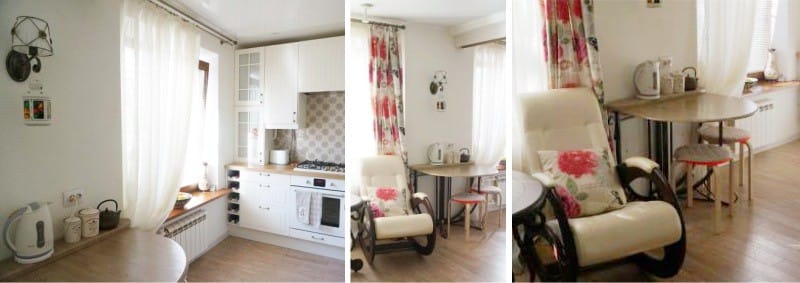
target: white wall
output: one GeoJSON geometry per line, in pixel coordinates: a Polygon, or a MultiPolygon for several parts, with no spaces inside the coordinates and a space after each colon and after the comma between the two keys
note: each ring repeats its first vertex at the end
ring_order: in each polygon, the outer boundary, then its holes
{"type": "MultiPolygon", "coordinates": [[[[682,68],[686,66],[696,66],[696,50],[697,46],[696,33],[696,4],[694,0],[684,0],[662,1],[661,8],[646,8],[646,1],[597,0],[595,4],[595,26],[599,44],[599,55],[602,66],[605,86],[606,102],[631,97],[636,93],[632,80],[633,71],[638,64],[646,60],[656,59],[660,56],[673,56],[673,69],[682,68]]],[[[622,142],[623,156],[641,155],[647,153],[646,134],[646,125],[640,120],[636,119],[622,122],[622,142]]],[[[675,124],[675,141],[688,141],[688,131],[684,126],[675,124]]]]}
{"type": "Polygon", "coordinates": [[[209,73],[209,89],[207,94],[210,100],[216,99],[216,103],[208,104],[217,106],[218,122],[212,122],[207,126],[214,127],[219,136],[218,145],[216,155],[217,159],[215,164],[211,161],[208,169],[209,173],[209,182],[217,185],[219,189],[227,186],[226,179],[225,165],[233,162],[234,138],[234,86],[234,46],[227,44],[220,44],[219,39],[207,33],[201,32],[201,47],[206,50],[215,53],[217,64],[211,62],[209,73]],[[219,80],[212,79],[217,75],[219,80]]]}
{"type": "MultiPolygon", "coordinates": [[[[94,206],[102,200],[112,198],[122,202],[120,87],[119,27],[122,1],[90,0],[0,0],[0,31],[10,31],[17,16],[28,15],[42,18],[50,23],[55,56],[42,58],[42,73],[34,74],[24,83],[13,82],[4,69],[0,75],[0,151],[0,180],[4,181],[0,201],[0,224],[15,209],[33,201],[50,201],[56,239],[63,237],[61,221],[70,211],[62,206],[62,192],[76,188],[85,189],[86,195],[80,208],[94,206]],[[26,127],[22,122],[21,98],[27,89],[27,83],[37,78],[44,84],[45,94],[53,99],[54,122],[49,126],[26,127]]],[[[209,168],[219,187],[226,187],[224,165],[233,161],[233,87],[234,48],[229,45],[219,45],[219,40],[203,32],[200,46],[217,54],[218,66],[211,66],[211,76],[216,72],[220,75],[217,85],[209,85],[209,95],[219,94],[218,106],[219,118],[218,131],[220,135],[218,152],[219,168],[209,168]]],[[[0,54],[5,57],[11,44],[9,36],[0,36],[0,54]]],[[[224,221],[211,232],[215,238],[228,232],[224,221]]],[[[10,253],[4,245],[0,245],[0,259],[9,257],[10,253]]],[[[212,210],[224,216],[224,208],[212,210]]]]}
{"type": "MultiPolygon", "coordinates": [[[[456,49],[454,40],[445,27],[414,23],[406,25],[405,36],[405,92],[406,142],[409,164],[427,163],[427,147],[434,142],[454,143],[457,149],[471,144],[472,122],[472,81],[473,49],[456,49]],[[448,109],[444,112],[436,112],[433,98],[429,91],[429,86],[434,74],[439,69],[447,72],[447,83],[445,90],[448,109]]],[[[433,197],[433,177],[420,178],[419,189],[433,197]]],[[[454,191],[463,186],[463,181],[454,181],[454,191]]]]}
{"type": "MultiPolygon", "coordinates": [[[[56,237],[61,238],[61,221],[68,212],[63,208],[61,192],[81,187],[87,192],[82,207],[95,206],[102,200],[111,198],[121,201],[122,195],[120,97],[120,78],[119,33],[121,1],[89,0],[62,1],[54,0],[30,0],[22,1],[0,0],[0,54],[5,57],[11,45],[9,32],[17,16],[26,15],[39,17],[49,22],[54,44],[54,56],[42,58],[42,72],[32,75],[26,83],[18,83],[11,80],[4,68],[0,74],[0,164],[0,179],[3,183],[0,193],[0,223],[4,223],[7,217],[13,210],[33,201],[50,201],[56,237]],[[53,123],[49,126],[24,126],[22,120],[21,99],[32,79],[39,79],[44,85],[45,95],[53,99],[53,123]]],[[[11,256],[5,245],[0,245],[0,259],[11,256]]]]}

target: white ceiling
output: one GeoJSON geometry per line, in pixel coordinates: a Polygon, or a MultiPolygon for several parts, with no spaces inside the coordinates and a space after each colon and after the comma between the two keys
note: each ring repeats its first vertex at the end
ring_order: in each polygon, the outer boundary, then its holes
{"type": "Polygon", "coordinates": [[[491,15],[496,13],[505,11],[505,0],[351,0],[351,7],[350,11],[352,16],[362,18],[364,9],[360,4],[367,3],[375,5],[367,11],[370,19],[374,17],[417,23],[435,24],[449,27],[461,24],[491,15]]]}
{"type": "Polygon", "coordinates": [[[315,37],[322,35],[344,34],[345,0],[167,0],[167,2],[186,12],[192,13],[204,21],[216,27],[225,33],[236,38],[240,45],[253,45],[259,43],[265,43],[315,37]]]}

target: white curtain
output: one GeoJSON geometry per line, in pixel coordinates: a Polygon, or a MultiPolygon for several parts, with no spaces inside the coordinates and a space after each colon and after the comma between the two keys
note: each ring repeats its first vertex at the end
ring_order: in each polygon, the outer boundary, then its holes
{"type": "MultiPolygon", "coordinates": [[[[511,122],[512,138],[512,154],[511,158],[512,169],[517,171],[526,169],[520,165],[525,164],[524,157],[525,144],[522,125],[521,109],[519,105],[519,94],[542,91],[548,88],[547,66],[545,62],[543,44],[542,31],[544,27],[544,21],[539,1],[516,1],[511,1],[512,19],[511,47],[513,60],[512,85],[512,101],[511,106],[512,117],[511,122]]],[[[512,252],[513,256],[512,269],[515,274],[522,272],[524,268],[518,259],[519,249],[516,245],[512,245],[512,252]]]]}
{"type": "Polygon", "coordinates": [[[347,69],[348,77],[347,81],[346,126],[347,141],[345,147],[346,153],[346,163],[348,167],[346,171],[346,178],[349,189],[353,192],[359,192],[358,184],[360,184],[360,160],[365,157],[377,155],[377,146],[373,131],[373,114],[372,110],[369,77],[370,45],[370,29],[368,24],[352,22],[350,26],[350,43],[347,56],[347,69]]]}
{"type": "Polygon", "coordinates": [[[507,112],[505,65],[506,67],[505,45],[494,43],[489,43],[475,47],[474,54],[473,83],[473,107],[472,136],[473,160],[476,164],[491,165],[495,164],[503,158],[506,152],[506,117],[502,114],[507,112]]]}
{"type": "Polygon", "coordinates": [[[706,92],[731,96],[741,96],[744,85],[743,81],[746,76],[753,34],[753,28],[755,20],[756,1],[750,0],[697,0],[698,46],[698,75],[701,86],[705,88],[706,92]]]}
{"type": "Polygon", "coordinates": [[[518,100],[519,94],[543,91],[548,88],[547,64],[545,63],[542,33],[544,26],[544,21],[539,1],[512,1],[512,35],[511,44],[514,63],[512,65],[513,69],[512,98],[512,126],[512,169],[521,170],[524,163],[524,147],[525,143],[523,133],[521,111],[518,100]]]}
{"type": "Polygon", "coordinates": [[[157,228],[166,218],[176,199],[186,150],[191,106],[196,95],[199,33],[194,27],[148,2],[140,0],[126,0],[123,5],[122,42],[122,97],[121,110],[122,118],[124,214],[131,219],[133,227],[149,230],[157,228]]]}

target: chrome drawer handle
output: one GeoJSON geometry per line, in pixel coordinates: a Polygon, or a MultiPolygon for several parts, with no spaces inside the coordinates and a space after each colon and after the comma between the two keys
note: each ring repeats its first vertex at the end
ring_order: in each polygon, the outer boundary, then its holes
{"type": "Polygon", "coordinates": [[[321,240],[325,240],[325,238],[323,237],[317,237],[312,235],[311,237],[312,239],[321,240]]]}
{"type": "Polygon", "coordinates": [[[259,184],[259,187],[264,188],[270,188],[270,185],[263,185],[259,184]]]}
{"type": "Polygon", "coordinates": [[[265,207],[259,206],[260,209],[270,210],[270,208],[269,207],[265,207]]]}

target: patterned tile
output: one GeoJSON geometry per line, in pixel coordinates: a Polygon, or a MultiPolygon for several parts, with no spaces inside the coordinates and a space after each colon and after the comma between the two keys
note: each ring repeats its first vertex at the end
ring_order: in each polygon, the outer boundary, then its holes
{"type": "Polygon", "coordinates": [[[273,148],[295,148],[292,152],[292,160],[299,162],[306,160],[317,160],[341,163],[345,163],[345,95],[341,92],[332,92],[330,93],[314,93],[306,96],[306,117],[307,127],[299,130],[277,130],[276,138],[273,148]]]}

